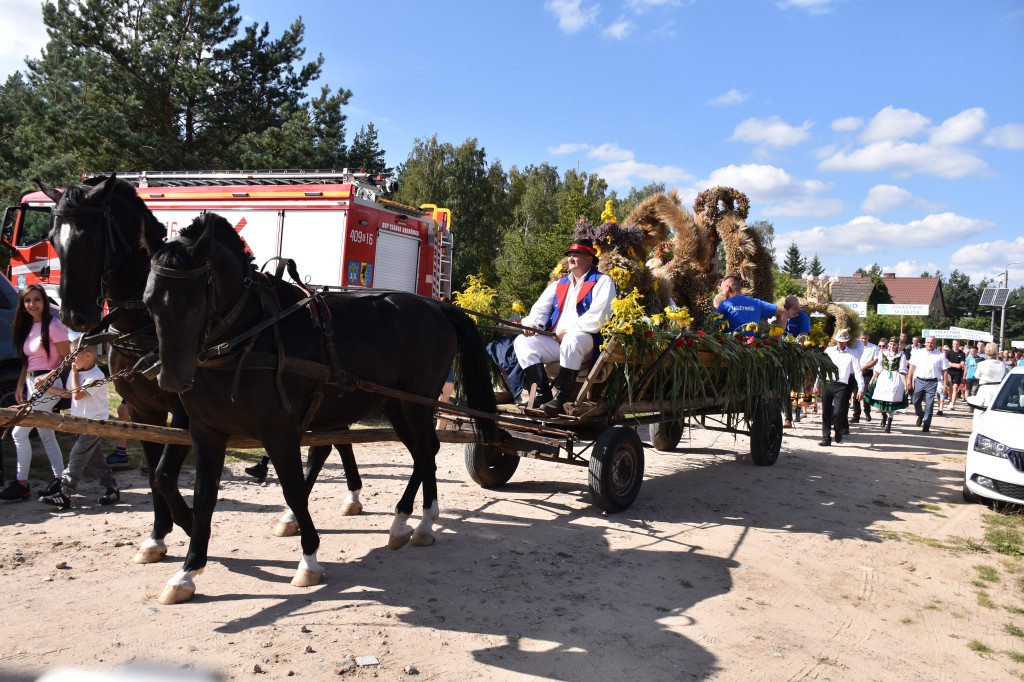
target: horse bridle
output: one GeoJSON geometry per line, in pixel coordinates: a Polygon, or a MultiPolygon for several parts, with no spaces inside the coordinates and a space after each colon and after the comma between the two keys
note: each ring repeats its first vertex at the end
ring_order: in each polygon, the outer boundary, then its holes
{"type": "MultiPolygon", "coordinates": [[[[71,208],[54,209],[54,215],[60,217],[75,217],[101,215],[103,222],[105,235],[103,268],[100,280],[100,289],[96,304],[102,310],[104,305],[108,305],[112,312],[115,308],[140,310],[146,308],[140,296],[136,299],[116,300],[108,297],[110,277],[123,263],[126,257],[135,250],[120,228],[119,224],[114,217],[109,203],[105,202],[99,206],[82,206],[71,208]]],[[[101,323],[101,328],[110,325],[101,323]]]]}

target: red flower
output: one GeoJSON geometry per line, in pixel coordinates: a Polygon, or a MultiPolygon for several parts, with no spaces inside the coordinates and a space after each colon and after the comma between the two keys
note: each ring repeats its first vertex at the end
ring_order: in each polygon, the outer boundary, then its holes
{"type": "Polygon", "coordinates": [[[675,348],[679,348],[684,344],[685,340],[682,336],[677,341],[673,347],[675,348]]]}
{"type": "Polygon", "coordinates": [[[737,341],[742,341],[746,338],[744,334],[740,333],[736,333],[735,337],[737,341]]]}
{"type": "Polygon", "coordinates": [[[648,330],[650,331],[645,332],[644,337],[647,338],[651,338],[653,335],[653,331],[652,331],[648,330]]]}
{"type": "Polygon", "coordinates": [[[756,348],[760,348],[762,347],[762,343],[760,342],[756,342],[755,346],[756,348]]]}
{"type": "Polygon", "coordinates": [[[705,337],[706,335],[704,331],[700,330],[698,330],[697,334],[702,337],[705,337]]]}
{"type": "Polygon", "coordinates": [[[692,348],[694,347],[695,343],[692,339],[688,338],[686,340],[688,347],[692,348]]]}

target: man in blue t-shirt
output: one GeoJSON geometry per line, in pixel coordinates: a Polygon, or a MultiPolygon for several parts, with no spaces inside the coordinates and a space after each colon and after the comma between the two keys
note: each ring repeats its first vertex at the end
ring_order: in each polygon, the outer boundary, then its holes
{"type": "Polygon", "coordinates": [[[799,309],[799,299],[795,296],[788,296],[785,301],[785,308],[793,315],[792,311],[796,311],[796,315],[790,317],[786,324],[785,331],[795,337],[801,334],[809,334],[811,329],[811,323],[810,316],[799,309]]]}
{"type": "MultiPolygon", "coordinates": [[[[791,312],[782,306],[741,295],[742,287],[740,279],[734,275],[727,275],[720,283],[720,292],[715,298],[716,311],[723,315],[729,326],[727,331],[732,332],[738,331],[746,325],[752,322],[756,323],[763,319],[775,317],[780,325],[784,325],[790,316],[791,312]]],[[[745,333],[749,336],[754,335],[751,331],[745,333]]],[[[791,314],[796,315],[797,308],[791,314]]]]}

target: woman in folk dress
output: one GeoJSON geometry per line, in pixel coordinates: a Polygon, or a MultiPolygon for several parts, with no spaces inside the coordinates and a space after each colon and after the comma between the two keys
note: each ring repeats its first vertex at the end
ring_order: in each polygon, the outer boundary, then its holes
{"type": "Polygon", "coordinates": [[[868,390],[866,397],[871,405],[877,409],[882,414],[881,423],[886,433],[891,432],[891,427],[895,411],[906,408],[910,402],[907,394],[906,381],[908,371],[907,356],[891,347],[882,353],[876,365],[872,383],[868,390]]]}

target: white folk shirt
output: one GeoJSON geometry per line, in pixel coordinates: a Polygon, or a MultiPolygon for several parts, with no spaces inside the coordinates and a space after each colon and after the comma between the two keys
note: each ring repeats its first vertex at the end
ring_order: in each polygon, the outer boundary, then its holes
{"type": "MultiPolygon", "coordinates": [[[[571,276],[562,311],[553,331],[558,332],[563,330],[578,331],[594,334],[598,333],[602,324],[611,313],[611,303],[616,294],[613,280],[608,275],[602,275],[595,283],[591,292],[591,304],[588,310],[580,316],[577,311],[577,301],[583,278],[574,282],[571,276]]],[[[557,280],[548,286],[532,307],[530,313],[522,321],[522,325],[546,328],[556,301],[557,280]]]]}
{"type": "Polygon", "coordinates": [[[860,363],[863,371],[874,371],[874,367],[878,365],[867,368],[864,366],[875,360],[879,360],[881,355],[879,347],[875,344],[868,342],[863,347],[860,358],[860,363]]]}
{"type": "MultiPolygon", "coordinates": [[[[94,419],[109,419],[108,393],[106,384],[101,384],[84,389],[88,395],[81,399],[72,397],[70,412],[72,416],[94,419]]],[[[84,386],[96,380],[101,380],[105,378],[103,371],[95,365],[90,369],[78,372],[78,386],[84,386]]]]}
{"type": "Polygon", "coordinates": [[[863,375],[856,354],[849,349],[841,350],[836,346],[830,346],[824,353],[831,359],[838,369],[838,375],[836,381],[844,384],[848,383],[851,375],[855,377],[859,392],[863,392],[865,388],[863,375]]]}
{"type": "Polygon", "coordinates": [[[925,348],[920,348],[913,351],[908,365],[915,367],[914,376],[915,379],[940,379],[942,375],[942,370],[948,370],[950,365],[944,354],[938,349],[930,352],[925,348]]]}

